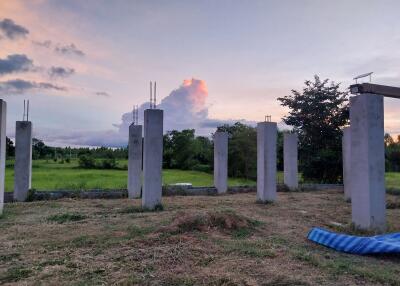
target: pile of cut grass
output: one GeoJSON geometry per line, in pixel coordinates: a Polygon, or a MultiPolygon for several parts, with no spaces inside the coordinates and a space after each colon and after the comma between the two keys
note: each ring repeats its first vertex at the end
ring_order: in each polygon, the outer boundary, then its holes
{"type": "Polygon", "coordinates": [[[225,210],[221,211],[213,211],[193,213],[180,212],[174,219],[169,228],[170,233],[183,233],[197,231],[202,232],[206,232],[210,230],[216,230],[231,233],[239,237],[249,235],[254,231],[256,226],[261,223],[257,221],[238,214],[230,210],[225,210]]]}

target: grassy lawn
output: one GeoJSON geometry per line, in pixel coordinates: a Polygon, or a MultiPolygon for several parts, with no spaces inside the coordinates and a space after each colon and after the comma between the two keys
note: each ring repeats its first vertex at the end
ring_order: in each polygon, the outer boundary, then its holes
{"type": "MultiPolygon", "coordinates": [[[[340,232],[351,233],[351,205],[345,202],[342,193],[328,190],[317,192],[295,192],[279,193],[277,201],[272,204],[257,204],[255,193],[217,196],[203,196],[193,197],[185,196],[163,197],[164,210],[160,212],[143,212],[140,208],[140,200],[117,199],[111,200],[91,200],[67,199],[63,200],[5,204],[5,214],[0,219],[0,284],[15,285],[200,285],[208,286],[255,285],[400,285],[399,255],[363,256],[344,254],[311,242],[305,238],[312,227],[317,226],[340,232]]],[[[387,214],[389,231],[400,231],[400,204],[395,204],[400,198],[388,195],[388,200],[394,207],[389,209],[387,214]]]]}
{"type": "MultiPolygon", "coordinates": [[[[127,170],[121,170],[79,169],[76,159],[69,163],[60,164],[59,162],[40,160],[34,160],[32,168],[32,188],[39,190],[45,190],[68,189],[72,190],[87,189],[126,189],[127,185],[127,170]]],[[[193,171],[173,170],[167,169],[163,171],[163,184],[171,184],[187,182],[193,184],[193,186],[213,186],[213,175],[208,173],[193,171]]],[[[400,190],[400,173],[386,173],[386,184],[388,189],[396,190],[400,190]]],[[[12,191],[14,183],[14,169],[12,161],[7,161],[6,176],[6,191],[12,191]]],[[[230,186],[247,185],[254,185],[255,181],[236,178],[229,178],[228,182],[230,186]]],[[[118,165],[126,168],[127,160],[119,160],[118,165]]],[[[282,172],[278,172],[278,182],[283,183],[283,176],[282,172]]]]}
{"type": "Polygon", "coordinates": [[[387,189],[396,190],[400,192],[400,174],[398,171],[397,173],[393,172],[388,172],[385,174],[386,186],[387,189]]]}
{"type": "MultiPolygon", "coordinates": [[[[62,164],[53,161],[35,160],[32,166],[32,188],[39,190],[45,190],[68,189],[74,190],[83,189],[127,189],[127,170],[108,170],[86,169],[79,169],[76,161],[62,164]]],[[[195,186],[213,186],[213,175],[207,173],[195,171],[172,170],[168,169],[163,171],[163,184],[170,184],[186,182],[191,183],[195,186]]],[[[14,183],[14,169],[12,161],[7,161],[6,176],[6,191],[12,191],[14,183]]],[[[228,182],[230,186],[247,185],[255,184],[255,182],[249,180],[234,178],[230,178],[228,182]]],[[[118,162],[119,166],[127,166],[127,160],[118,162]]]]}

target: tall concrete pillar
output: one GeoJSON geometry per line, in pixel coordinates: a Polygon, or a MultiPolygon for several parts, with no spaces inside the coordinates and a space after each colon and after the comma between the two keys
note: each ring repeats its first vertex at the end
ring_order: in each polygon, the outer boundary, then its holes
{"type": "Polygon", "coordinates": [[[351,130],[350,126],[348,127],[343,128],[342,146],[342,150],[343,172],[343,176],[344,194],[345,200],[350,200],[351,198],[351,186],[350,188],[351,180],[351,173],[350,175],[351,169],[351,130]]]}
{"type": "Polygon", "coordinates": [[[31,189],[32,165],[32,123],[29,121],[16,121],[15,146],[15,154],[14,177],[14,200],[19,201],[25,201],[27,198],[29,189],[31,189]]]}
{"type": "Polygon", "coordinates": [[[217,131],[214,135],[214,185],[219,193],[226,193],[228,186],[227,182],[228,176],[228,132],[221,132],[217,131]]]}
{"type": "Polygon", "coordinates": [[[276,180],[277,172],[277,126],[276,122],[261,122],[257,124],[257,199],[262,202],[275,201],[277,196],[277,184],[276,180]]]}
{"type": "Polygon", "coordinates": [[[284,184],[291,189],[298,189],[298,135],[295,133],[284,133],[284,149],[283,147],[284,155],[284,184]]]}
{"type": "Polygon", "coordinates": [[[142,126],[140,125],[131,124],[129,127],[129,132],[128,155],[128,197],[131,199],[135,198],[139,198],[141,195],[142,177],[141,179],[142,171],[142,126]]]}
{"type": "Polygon", "coordinates": [[[0,216],[3,212],[4,202],[4,198],[5,176],[5,170],[6,150],[6,120],[7,106],[5,101],[1,99],[0,100],[0,216]]]}
{"type": "Polygon", "coordinates": [[[143,174],[142,207],[149,209],[154,209],[157,205],[161,204],[162,190],[162,170],[163,148],[163,110],[155,109],[146,109],[144,112],[144,141],[143,174]]]}
{"type": "Polygon", "coordinates": [[[363,229],[369,229],[383,231],[386,229],[386,212],[385,189],[384,174],[385,176],[384,131],[384,118],[383,95],[365,93],[360,95],[352,97],[350,103],[351,139],[351,188],[352,220],[356,227],[363,229]]]}

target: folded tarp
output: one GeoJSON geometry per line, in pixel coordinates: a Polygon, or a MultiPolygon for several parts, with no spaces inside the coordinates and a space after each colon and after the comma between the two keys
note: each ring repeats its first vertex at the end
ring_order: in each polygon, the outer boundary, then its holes
{"type": "Polygon", "coordinates": [[[395,233],[368,237],[364,237],[334,233],[320,228],[313,228],[308,235],[308,239],[315,242],[334,249],[338,251],[355,254],[366,254],[389,253],[400,253],[400,233],[395,233]]]}

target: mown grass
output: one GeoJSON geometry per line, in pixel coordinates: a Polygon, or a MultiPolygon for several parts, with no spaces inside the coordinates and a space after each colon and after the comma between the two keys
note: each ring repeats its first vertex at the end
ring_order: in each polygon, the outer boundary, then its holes
{"type": "Polygon", "coordinates": [[[308,264],[318,269],[328,271],[331,275],[336,276],[347,274],[353,275],[362,279],[378,283],[381,283],[389,285],[400,285],[400,281],[398,279],[398,271],[394,271],[393,269],[382,266],[378,266],[371,269],[366,261],[359,256],[353,256],[339,255],[335,252],[332,256],[328,254],[324,255],[320,255],[313,249],[308,249],[305,247],[301,247],[292,251],[292,257],[295,259],[308,264]]]}
{"type": "Polygon", "coordinates": [[[87,217],[83,215],[78,213],[62,213],[64,214],[59,214],[53,215],[47,218],[48,221],[63,224],[61,223],[71,222],[80,221],[86,218],[87,217]]]}
{"type": "MultiPolygon", "coordinates": [[[[111,200],[60,200],[56,202],[38,202],[6,204],[6,216],[1,220],[0,245],[0,284],[29,285],[38,281],[42,284],[65,285],[297,285],[400,285],[398,277],[400,273],[398,256],[382,255],[357,256],[338,252],[306,240],[307,234],[313,226],[327,226],[334,220],[344,225],[351,221],[350,204],[343,201],[343,194],[334,190],[325,190],[318,192],[305,192],[279,193],[277,203],[265,205],[255,204],[255,193],[218,196],[196,196],[164,197],[162,202],[165,208],[162,212],[143,212],[140,206],[140,200],[119,199],[111,200]]],[[[400,231],[399,208],[388,209],[388,226],[394,231],[400,231]]],[[[390,201],[399,198],[388,195],[390,201]]]]}

